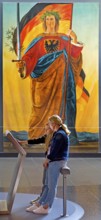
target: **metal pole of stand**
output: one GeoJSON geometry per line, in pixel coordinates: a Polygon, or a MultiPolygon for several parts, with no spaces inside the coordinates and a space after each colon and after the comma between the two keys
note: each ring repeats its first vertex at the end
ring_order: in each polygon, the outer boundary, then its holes
{"type": "Polygon", "coordinates": [[[67,200],[67,192],[66,188],[67,184],[67,179],[66,174],[63,174],[63,216],[66,216],[67,214],[67,205],[66,202],[67,204],[66,198],[67,200]]]}
{"type": "Polygon", "coordinates": [[[66,166],[64,168],[63,166],[60,170],[60,172],[63,176],[63,212],[62,216],[65,217],[63,216],[68,216],[67,211],[67,175],[70,174],[70,168],[66,166]]]}

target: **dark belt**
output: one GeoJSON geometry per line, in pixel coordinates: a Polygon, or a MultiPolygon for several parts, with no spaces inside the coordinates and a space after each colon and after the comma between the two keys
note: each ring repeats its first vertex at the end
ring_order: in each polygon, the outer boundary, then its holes
{"type": "Polygon", "coordinates": [[[49,161],[50,162],[58,161],[65,160],[61,158],[59,158],[49,161]]]}

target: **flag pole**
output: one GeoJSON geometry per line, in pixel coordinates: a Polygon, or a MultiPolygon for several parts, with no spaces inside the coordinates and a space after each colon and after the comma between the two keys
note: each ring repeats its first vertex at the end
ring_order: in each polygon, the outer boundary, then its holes
{"type": "Polygon", "coordinates": [[[18,60],[21,60],[21,56],[20,43],[20,25],[19,27],[20,19],[20,7],[18,2],[17,5],[17,52],[18,60]]]}
{"type": "MultiPolygon", "coordinates": [[[[21,59],[21,50],[20,37],[20,5],[21,4],[17,3],[17,53],[18,61],[22,60],[21,59]]],[[[21,79],[22,78],[24,77],[24,73],[23,73],[22,69],[19,69],[21,79]]]]}
{"type": "MultiPolygon", "coordinates": [[[[12,62],[20,62],[21,60],[21,51],[20,38],[20,6],[18,2],[17,4],[17,60],[12,60],[12,62]]],[[[24,75],[23,71],[20,67],[19,70],[18,70],[20,74],[20,77],[23,78],[24,76],[24,75]]]]}

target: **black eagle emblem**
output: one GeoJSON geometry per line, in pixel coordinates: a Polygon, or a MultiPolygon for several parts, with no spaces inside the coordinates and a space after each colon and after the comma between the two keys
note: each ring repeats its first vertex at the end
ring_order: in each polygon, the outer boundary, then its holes
{"type": "Polygon", "coordinates": [[[57,40],[45,40],[45,51],[46,49],[47,53],[51,53],[57,51],[59,48],[59,41],[57,40]]]}

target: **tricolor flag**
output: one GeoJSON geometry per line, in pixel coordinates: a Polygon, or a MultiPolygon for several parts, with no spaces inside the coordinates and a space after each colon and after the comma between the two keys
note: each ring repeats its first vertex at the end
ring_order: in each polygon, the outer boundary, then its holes
{"type": "MultiPolygon", "coordinates": [[[[49,4],[43,3],[38,3],[32,7],[28,12],[21,20],[19,26],[20,24],[20,37],[21,55],[25,54],[24,53],[24,52],[33,39],[40,34],[44,32],[43,30],[42,21],[42,16],[45,12],[52,11],[58,12],[58,13],[60,17],[59,28],[58,32],[61,33],[67,33],[68,29],[70,29],[72,26],[72,20],[73,4],[71,3],[64,4],[47,3],[49,4]]],[[[16,54],[17,48],[17,29],[15,29],[13,39],[13,46],[16,54]]]]}
{"type": "Polygon", "coordinates": [[[83,69],[82,69],[79,76],[77,83],[77,87],[76,90],[77,96],[76,96],[78,101],[82,102],[81,101],[82,99],[84,103],[84,101],[87,102],[88,102],[89,98],[89,96],[90,96],[88,91],[87,90],[84,85],[85,81],[86,75],[83,69]]]}

